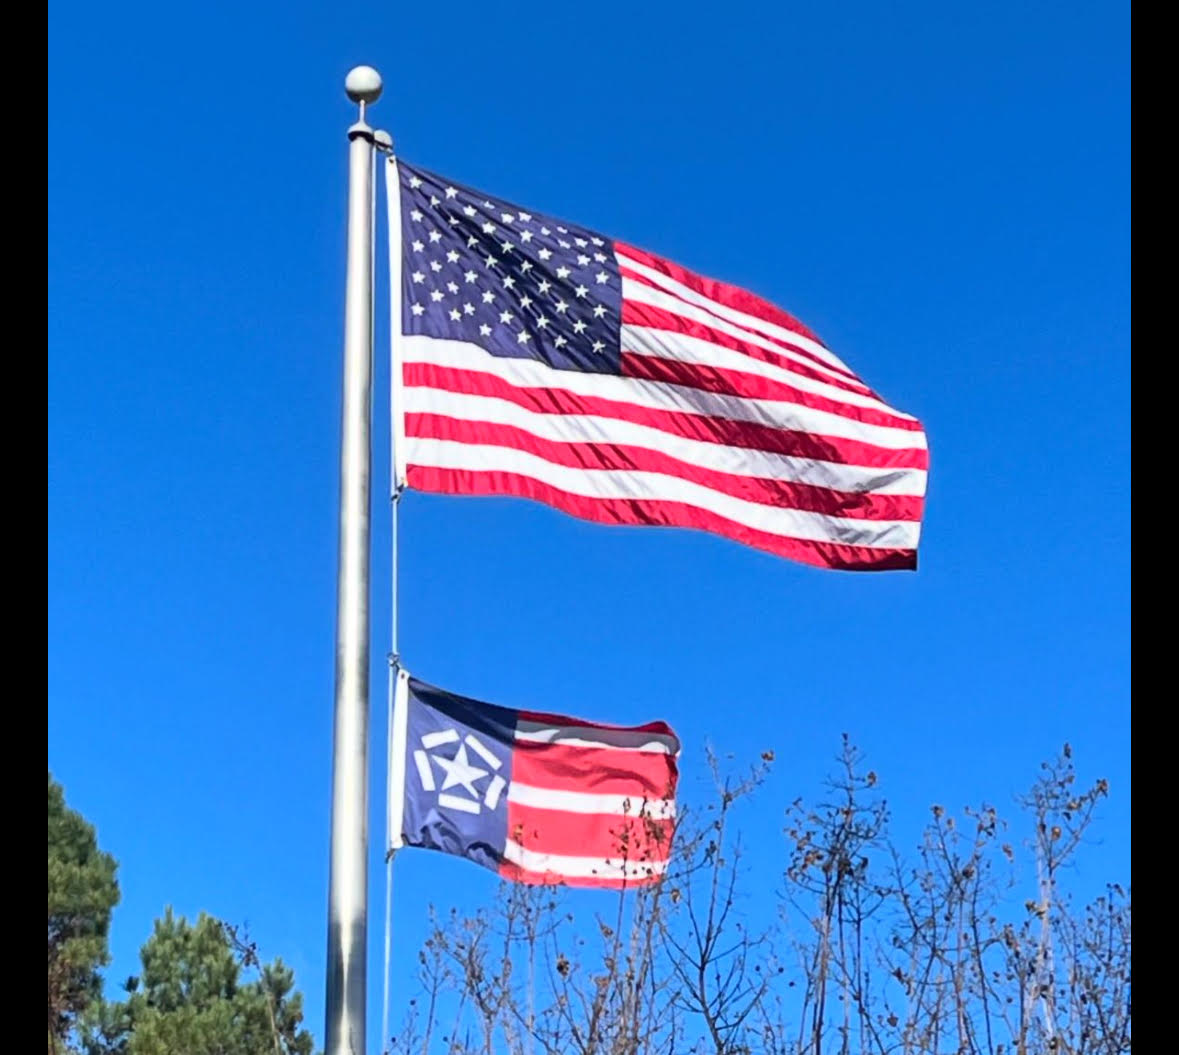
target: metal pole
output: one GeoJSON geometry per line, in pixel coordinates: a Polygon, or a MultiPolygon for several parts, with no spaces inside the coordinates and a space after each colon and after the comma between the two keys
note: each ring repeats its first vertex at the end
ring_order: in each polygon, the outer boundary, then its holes
{"type": "Polygon", "coordinates": [[[380,97],[381,77],[370,67],[360,66],[349,72],[345,84],[348,97],[359,105],[359,120],[348,130],[350,153],[343,387],[336,664],[326,998],[326,1055],[366,1055],[366,1011],[369,701],[369,574],[373,283],[373,131],[365,121],[366,107],[380,97]]]}

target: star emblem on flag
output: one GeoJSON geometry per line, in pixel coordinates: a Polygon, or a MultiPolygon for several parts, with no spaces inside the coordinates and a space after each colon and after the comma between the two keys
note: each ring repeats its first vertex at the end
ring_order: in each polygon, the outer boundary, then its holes
{"type": "Polygon", "coordinates": [[[414,762],[424,790],[437,793],[438,806],[477,815],[484,809],[495,810],[505,786],[504,778],[498,772],[504,764],[473,731],[462,734],[454,727],[444,730],[425,733],[420,738],[420,747],[413,751],[414,762]]]}

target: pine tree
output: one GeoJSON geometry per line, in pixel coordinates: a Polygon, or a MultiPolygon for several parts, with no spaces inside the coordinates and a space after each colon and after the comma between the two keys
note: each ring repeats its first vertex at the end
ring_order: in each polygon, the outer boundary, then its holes
{"type": "Polygon", "coordinates": [[[302,996],[294,990],[293,972],[279,960],[264,965],[259,961],[255,947],[232,928],[203,913],[193,924],[168,909],[141,950],[142,974],[127,981],[127,1000],[104,1005],[93,1021],[88,1048],[91,1055],[227,1055],[312,1055],[313,1038],[302,1026],[302,996]],[[246,981],[243,971],[256,976],[246,981]]]}
{"type": "Polygon", "coordinates": [[[109,961],[108,936],[112,910],[119,900],[115,858],[99,849],[93,827],[65,804],[63,788],[48,775],[48,1052],[53,1053],[69,1050],[69,1040],[81,1015],[98,998],[101,983],[98,970],[109,961]]]}

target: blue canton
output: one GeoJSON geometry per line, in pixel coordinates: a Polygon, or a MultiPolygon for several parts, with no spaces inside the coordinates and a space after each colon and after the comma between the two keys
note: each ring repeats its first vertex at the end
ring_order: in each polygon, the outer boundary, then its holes
{"type": "Polygon", "coordinates": [[[593,231],[532,213],[398,161],[401,192],[403,268],[403,332],[470,342],[496,356],[537,359],[557,369],[604,373],[620,373],[621,279],[611,240],[593,231]]]}
{"type": "Polygon", "coordinates": [[[406,728],[405,782],[402,833],[405,844],[463,856],[495,871],[501,862],[508,833],[508,788],[511,778],[517,712],[448,693],[411,677],[408,681],[406,728]]]}

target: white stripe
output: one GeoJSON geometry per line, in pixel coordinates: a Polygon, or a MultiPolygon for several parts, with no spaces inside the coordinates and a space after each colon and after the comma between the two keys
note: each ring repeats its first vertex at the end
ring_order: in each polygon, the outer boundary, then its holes
{"type": "Polygon", "coordinates": [[[515,735],[516,740],[577,746],[605,747],[635,751],[677,755],[680,749],[679,741],[674,735],[630,728],[591,727],[580,725],[557,725],[528,718],[517,720],[515,735]]]}
{"type": "Polygon", "coordinates": [[[427,791],[435,791],[435,780],[429,762],[429,757],[425,751],[419,749],[413,752],[413,756],[422,786],[427,791]]]}
{"type": "Polygon", "coordinates": [[[481,807],[479,802],[450,794],[446,792],[440,792],[438,796],[438,804],[443,807],[449,808],[476,815],[480,813],[481,807]]]}
{"type": "MultiPolygon", "coordinates": [[[[646,277],[681,300],[705,308],[711,313],[729,320],[743,327],[790,343],[821,358],[841,370],[851,374],[850,368],[826,346],[797,332],[729,307],[693,290],[684,284],[622,253],[616,252],[620,265],[646,277]]],[[[858,380],[853,373],[851,377],[844,376],[845,380],[858,380]]]]}
{"type": "Polygon", "coordinates": [[[508,787],[508,801],[524,806],[582,814],[603,814],[634,817],[643,817],[655,820],[672,819],[676,816],[675,800],[661,799],[644,799],[638,796],[587,793],[564,790],[539,788],[513,781],[508,787]]]}
{"type": "Polygon", "coordinates": [[[468,734],[464,739],[464,743],[474,751],[483,760],[494,769],[499,769],[502,763],[473,735],[468,734]]]}
{"type": "Polygon", "coordinates": [[[704,339],[667,330],[624,323],[621,330],[621,345],[624,352],[697,365],[709,366],[763,377],[849,406],[881,411],[906,420],[914,420],[911,416],[896,410],[879,399],[857,392],[851,392],[704,339]]]}
{"type": "Polygon", "coordinates": [[[458,732],[453,729],[444,729],[438,733],[426,733],[422,738],[422,747],[429,751],[433,751],[435,747],[440,747],[444,744],[450,744],[457,743],[459,736],[458,732]]]}
{"type": "Polygon", "coordinates": [[[909,521],[863,520],[773,506],[731,496],[679,477],[650,472],[570,468],[552,463],[527,452],[510,448],[407,437],[408,459],[411,464],[460,471],[501,471],[521,474],[563,491],[590,498],[681,502],[753,529],[786,538],[878,548],[916,549],[920,524],[909,521]]]}
{"type": "Polygon", "coordinates": [[[505,786],[505,781],[502,776],[496,775],[490,783],[484,798],[484,803],[489,810],[494,810],[497,806],[501,795],[505,786]]]}
{"type": "Polygon", "coordinates": [[[665,873],[667,866],[666,860],[624,862],[618,858],[608,860],[589,857],[543,854],[528,849],[509,839],[505,845],[504,858],[511,863],[530,872],[552,875],[556,878],[646,879],[665,873]]]}
{"type": "Polygon", "coordinates": [[[733,475],[772,479],[811,485],[848,493],[923,496],[926,484],[926,471],[918,469],[889,469],[862,467],[694,440],[645,425],[614,418],[589,415],[539,413],[505,399],[415,386],[404,391],[406,413],[431,413],[460,420],[510,426],[526,431],[539,438],[559,442],[630,446],[661,452],[688,464],[733,475]]]}
{"type": "Polygon", "coordinates": [[[576,735],[578,731],[575,727],[564,731],[552,728],[540,728],[522,731],[518,728],[514,739],[522,741],[545,743],[557,743],[566,746],[598,748],[609,747],[619,750],[651,753],[674,754],[678,753],[678,748],[670,748],[664,743],[657,740],[648,740],[633,745],[627,744],[613,745],[600,739],[594,739],[576,735]]]}
{"type": "Polygon", "coordinates": [[[835,414],[781,401],[761,400],[706,392],[689,387],[596,373],[555,369],[538,360],[495,356],[468,342],[414,335],[403,338],[405,361],[489,373],[517,386],[563,389],[574,394],[604,398],[652,409],[676,411],[757,424],[776,429],[820,434],[836,438],[846,438],[891,450],[925,449],[924,433],[863,423],[835,414]]]}

